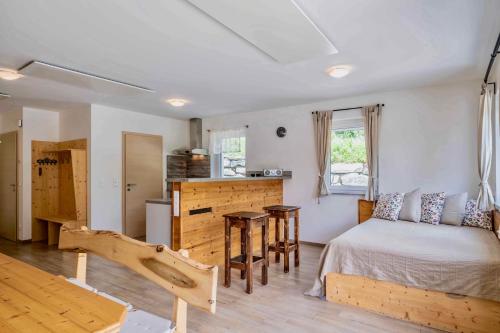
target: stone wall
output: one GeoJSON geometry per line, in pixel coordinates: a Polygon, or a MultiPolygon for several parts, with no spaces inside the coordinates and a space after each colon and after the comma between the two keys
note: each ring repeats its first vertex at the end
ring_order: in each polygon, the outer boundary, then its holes
{"type": "Polygon", "coordinates": [[[245,159],[226,157],[224,157],[223,166],[223,175],[226,177],[242,177],[246,176],[246,163],[245,159]]]}

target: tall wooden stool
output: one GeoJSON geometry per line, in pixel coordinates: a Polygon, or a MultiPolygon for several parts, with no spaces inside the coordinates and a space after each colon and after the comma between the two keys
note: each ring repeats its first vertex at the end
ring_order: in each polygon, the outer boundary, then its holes
{"type": "Polygon", "coordinates": [[[300,207],[296,206],[290,206],[276,205],[262,208],[270,214],[270,218],[275,218],[275,243],[269,247],[269,250],[275,252],[275,261],[279,263],[280,261],[280,253],[284,253],[284,272],[289,273],[289,253],[294,250],[294,261],[295,267],[298,267],[300,262],[299,235],[299,213],[300,207]],[[294,218],[294,240],[289,239],[289,222],[290,218],[294,218]],[[280,240],[280,219],[284,220],[283,230],[284,230],[283,241],[280,240]]]}
{"type": "Polygon", "coordinates": [[[247,280],[246,292],[251,295],[253,288],[253,265],[261,263],[262,267],[262,284],[267,286],[268,278],[268,268],[269,226],[268,219],[270,215],[266,213],[246,212],[236,212],[224,215],[225,221],[225,287],[230,287],[231,283],[231,268],[235,268],[240,270],[240,277],[247,280]],[[240,228],[241,254],[231,259],[231,227],[235,227],[240,228]],[[262,227],[262,256],[253,256],[253,230],[257,227],[262,227]]]}

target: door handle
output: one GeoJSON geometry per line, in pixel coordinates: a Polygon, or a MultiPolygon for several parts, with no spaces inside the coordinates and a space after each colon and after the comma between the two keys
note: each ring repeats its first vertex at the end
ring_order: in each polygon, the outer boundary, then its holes
{"type": "Polygon", "coordinates": [[[13,192],[16,192],[16,184],[9,184],[10,187],[11,185],[13,192]]]}
{"type": "Polygon", "coordinates": [[[137,185],[133,183],[129,183],[125,185],[127,185],[127,191],[131,191],[131,187],[134,186],[135,186],[137,185]]]}

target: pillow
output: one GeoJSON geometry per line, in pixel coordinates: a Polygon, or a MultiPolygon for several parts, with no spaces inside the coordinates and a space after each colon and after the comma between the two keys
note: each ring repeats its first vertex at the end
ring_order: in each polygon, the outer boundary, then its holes
{"type": "Polygon", "coordinates": [[[452,195],[446,197],[440,223],[445,224],[452,225],[461,226],[465,215],[465,208],[468,196],[467,192],[463,193],[452,195]]]}
{"type": "Polygon", "coordinates": [[[483,228],[488,230],[492,230],[492,220],[490,212],[484,212],[476,208],[476,200],[470,200],[466,202],[465,211],[465,217],[463,223],[464,226],[477,227],[483,228]]]}
{"type": "MultiPolygon", "coordinates": [[[[420,222],[421,214],[421,192],[420,187],[410,192],[405,193],[399,217],[400,220],[402,220],[419,223],[420,222]]],[[[464,207],[465,209],[465,202],[464,207]]]]}
{"type": "Polygon", "coordinates": [[[400,193],[393,193],[389,194],[381,194],[378,199],[375,209],[373,213],[373,217],[387,220],[396,221],[399,215],[403,201],[403,195],[400,193]]]}
{"type": "Polygon", "coordinates": [[[422,199],[421,214],[421,222],[429,223],[435,225],[439,224],[445,201],[445,192],[440,192],[438,193],[430,193],[422,194],[421,201],[422,199]]]}

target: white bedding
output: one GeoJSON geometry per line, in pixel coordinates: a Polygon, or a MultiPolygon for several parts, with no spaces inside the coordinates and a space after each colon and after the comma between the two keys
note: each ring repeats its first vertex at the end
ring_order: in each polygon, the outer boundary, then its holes
{"type": "Polygon", "coordinates": [[[324,280],[327,273],[332,272],[353,275],[359,275],[378,280],[389,281],[403,285],[477,297],[500,301],[500,241],[493,232],[479,228],[398,221],[394,222],[373,218],[357,226],[332,240],[321,253],[319,270],[312,289],[305,294],[313,296],[324,296],[324,280]]]}

